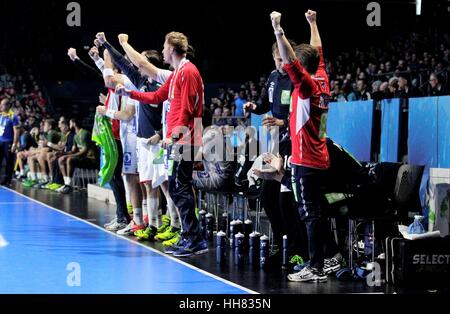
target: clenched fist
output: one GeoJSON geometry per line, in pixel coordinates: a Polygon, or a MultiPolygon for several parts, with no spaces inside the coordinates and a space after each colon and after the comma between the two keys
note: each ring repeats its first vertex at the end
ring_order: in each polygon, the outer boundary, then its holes
{"type": "Polygon", "coordinates": [[[128,42],[128,40],[129,36],[126,34],[119,34],[118,37],[119,42],[121,45],[128,42]]]}
{"type": "Polygon", "coordinates": [[[72,48],[69,48],[68,51],[68,53],[67,53],[69,57],[72,61],[75,61],[77,58],[78,60],[78,58],[77,54],[76,49],[72,48]]]}
{"type": "Polygon", "coordinates": [[[272,25],[274,30],[277,31],[282,27],[280,27],[281,19],[281,13],[274,11],[270,14],[271,22],[272,20],[272,25]]]}
{"type": "Polygon", "coordinates": [[[97,47],[95,46],[91,48],[88,53],[90,57],[93,61],[95,61],[99,60],[99,52],[97,47]]]}
{"type": "Polygon", "coordinates": [[[309,23],[310,24],[316,23],[317,13],[315,11],[309,10],[305,13],[305,16],[307,20],[309,23]]]}
{"type": "Polygon", "coordinates": [[[103,32],[99,32],[98,34],[97,32],[96,38],[102,46],[107,40],[106,39],[105,33],[103,32]]]}

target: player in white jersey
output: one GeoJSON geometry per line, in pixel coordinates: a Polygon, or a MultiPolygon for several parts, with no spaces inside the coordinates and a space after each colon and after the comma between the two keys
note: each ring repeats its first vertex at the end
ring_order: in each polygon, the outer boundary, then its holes
{"type": "MultiPolygon", "coordinates": [[[[133,207],[133,220],[129,225],[122,229],[116,232],[121,235],[131,235],[140,230],[145,229],[144,217],[142,207],[142,192],[139,183],[139,177],[137,163],[136,145],[137,143],[137,123],[135,106],[137,102],[127,97],[123,97],[116,94],[110,88],[107,99],[107,106],[97,106],[97,113],[107,116],[112,119],[116,119],[120,121],[120,135],[123,151],[123,172],[128,189],[130,193],[131,202],[133,207]]],[[[108,52],[105,49],[104,58],[104,65],[103,74],[106,87],[113,88],[119,83],[129,86],[131,88],[136,88],[125,75],[114,73],[112,62],[108,52]]],[[[114,230],[114,224],[106,228],[114,230]]]]}

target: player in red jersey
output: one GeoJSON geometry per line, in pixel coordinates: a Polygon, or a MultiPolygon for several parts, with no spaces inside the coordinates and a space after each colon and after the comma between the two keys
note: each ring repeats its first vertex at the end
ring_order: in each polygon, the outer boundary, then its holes
{"type": "Polygon", "coordinates": [[[182,160],[173,160],[169,166],[169,189],[170,195],[179,210],[182,223],[182,236],[179,243],[165,251],[177,257],[184,257],[206,253],[208,249],[206,241],[202,237],[197,219],[195,215],[195,205],[193,191],[191,183],[193,170],[193,147],[201,145],[202,130],[201,121],[203,111],[204,97],[203,81],[197,67],[185,58],[189,47],[187,38],[183,33],[173,32],[166,35],[163,52],[164,62],[169,64],[175,69],[162,87],[155,92],[146,92],[130,91],[121,86],[116,87],[116,93],[128,96],[143,103],[150,104],[160,104],[169,99],[170,107],[167,117],[168,132],[166,137],[163,141],[165,145],[182,144],[182,160]]]}
{"type": "Polygon", "coordinates": [[[280,54],[285,65],[284,69],[292,80],[294,87],[292,98],[289,129],[292,142],[292,184],[300,215],[306,225],[309,245],[310,264],[299,272],[288,276],[289,281],[315,281],[319,282],[326,281],[328,277],[323,273],[324,261],[324,217],[320,205],[320,186],[325,170],[329,168],[330,162],[326,144],[326,126],[329,94],[329,83],[322,52],[322,46],[316,22],[316,12],[309,10],[305,15],[311,29],[311,44],[301,44],[293,49],[286,38],[280,25],[281,13],[274,12],[270,15],[280,54]]]}

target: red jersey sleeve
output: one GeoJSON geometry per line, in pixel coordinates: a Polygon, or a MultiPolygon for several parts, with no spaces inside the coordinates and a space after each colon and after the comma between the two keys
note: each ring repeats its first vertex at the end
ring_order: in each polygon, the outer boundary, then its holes
{"type": "Polygon", "coordinates": [[[159,104],[163,103],[163,101],[167,100],[169,95],[169,85],[173,76],[172,74],[167,81],[155,92],[146,92],[134,91],[136,90],[131,91],[130,98],[131,98],[145,104],[159,104]]]}
{"type": "Polygon", "coordinates": [[[323,55],[322,48],[323,47],[315,47],[318,49],[319,53],[319,63],[318,68],[315,75],[317,77],[326,77],[327,75],[326,73],[326,69],[323,55]]]}
{"type": "Polygon", "coordinates": [[[325,63],[324,61],[322,47],[317,47],[320,56],[318,68],[316,72],[315,76],[317,79],[322,81],[324,83],[321,83],[321,88],[322,92],[330,93],[328,92],[330,92],[328,74],[327,76],[326,70],[325,63]]]}
{"type": "Polygon", "coordinates": [[[298,59],[295,59],[292,63],[284,65],[284,69],[289,76],[295,87],[299,89],[299,95],[304,99],[308,98],[311,94],[313,90],[314,83],[310,74],[306,70],[300,63],[298,59]]]}

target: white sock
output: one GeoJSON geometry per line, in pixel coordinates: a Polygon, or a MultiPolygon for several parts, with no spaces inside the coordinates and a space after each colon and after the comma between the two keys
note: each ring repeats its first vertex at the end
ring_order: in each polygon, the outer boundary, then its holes
{"type": "Polygon", "coordinates": [[[124,184],[126,195],[126,202],[127,204],[131,204],[131,200],[130,191],[127,183],[126,182],[126,178],[124,174],[123,177],[123,181],[126,183],[124,184]]]}
{"type": "Polygon", "coordinates": [[[168,210],[167,212],[169,213],[171,220],[171,226],[176,228],[180,229],[180,219],[179,215],[178,210],[171,198],[167,199],[167,206],[168,210]]]}
{"type": "Polygon", "coordinates": [[[161,216],[158,211],[159,207],[159,197],[151,197],[147,199],[147,205],[149,217],[149,224],[157,228],[158,228],[162,225],[162,221],[161,216]]]}
{"type": "Polygon", "coordinates": [[[144,214],[145,216],[148,215],[148,208],[147,203],[148,205],[147,200],[148,199],[144,199],[142,202],[142,207],[144,211],[144,214]]]}
{"type": "Polygon", "coordinates": [[[20,170],[19,175],[21,176],[25,175],[25,171],[24,170],[20,170]]]}
{"type": "Polygon", "coordinates": [[[142,225],[144,224],[143,217],[143,209],[141,208],[133,208],[133,218],[134,222],[138,225],[142,225]]]}
{"type": "Polygon", "coordinates": [[[37,180],[37,174],[34,172],[30,172],[30,179],[33,180],[37,180]]]}
{"type": "Polygon", "coordinates": [[[71,186],[72,184],[72,178],[70,177],[64,177],[64,181],[65,185],[71,186]]]}
{"type": "Polygon", "coordinates": [[[43,178],[42,176],[43,181],[48,182],[49,180],[49,176],[47,174],[43,174],[43,178]]]}

